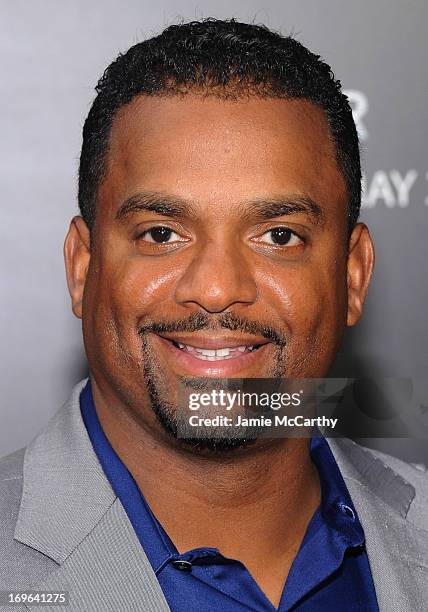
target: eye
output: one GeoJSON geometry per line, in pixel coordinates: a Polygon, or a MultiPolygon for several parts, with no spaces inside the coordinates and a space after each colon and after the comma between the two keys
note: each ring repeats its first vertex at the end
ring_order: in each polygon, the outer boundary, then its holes
{"type": "Polygon", "coordinates": [[[296,246],[304,241],[300,238],[297,234],[291,230],[285,227],[278,227],[272,229],[265,233],[262,237],[267,237],[266,241],[260,238],[260,241],[271,245],[278,246],[296,246]]]}
{"type": "Polygon", "coordinates": [[[181,237],[175,232],[171,229],[165,226],[155,226],[141,233],[137,237],[137,239],[141,239],[146,242],[158,244],[175,242],[182,241],[181,237]]]}

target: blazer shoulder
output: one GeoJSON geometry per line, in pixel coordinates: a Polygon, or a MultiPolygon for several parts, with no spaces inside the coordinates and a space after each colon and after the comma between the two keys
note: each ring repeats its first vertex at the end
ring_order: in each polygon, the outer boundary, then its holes
{"type": "Polygon", "coordinates": [[[25,453],[26,448],[21,448],[7,455],[0,458],[0,481],[1,483],[9,481],[12,479],[22,479],[23,475],[23,465],[25,453]]]}
{"type": "Polygon", "coordinates": [[[55,562],[37,551],[14,539],[15,529],[22,497],[23,483],[23,467],[26,448],[22,448],[0,459],[0,589],[26,589],[30,587],[34,580],[42,579],[56,566],[55,562]]]}
{"type": "Polygon", "coordinates": [[[25,447],[5,456],[0,459],[0,523],[3,533],[10,530],[15,523],[22,495],[23,479],[23,467],[25,452],[25,447]]]}
{"type": "Polygon", "coordinates": [[[12,536],[16,522],[22,495],[23,479],[23,462],[25,453],[25,449],[20,449],[0,459],[0,532],[2,536],[0,539],[0,551],[5,542],[4,538],[8,539],[12,536]]]}

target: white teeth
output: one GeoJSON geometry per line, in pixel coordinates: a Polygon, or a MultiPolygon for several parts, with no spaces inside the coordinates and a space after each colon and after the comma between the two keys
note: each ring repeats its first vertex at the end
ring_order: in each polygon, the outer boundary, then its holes
{"type": "Polygon", "coordinates": [[[221,359],[228,359],[236,357],[238,353],[250,352],[255,347],[251,346],[240,346],[231,348],[227,347],[216,349],[207,349],[199,348],[184,344],[180,342],[177,342],[178,347],[181,349],[191,353],[197,358],[202,360],[215,361],[221,359]]]}
{"type": "Polygon", "coordinates": [[[211,357],[217,356],[216,355],[216,351],[214,348],[213,350],[207,349],[203,349],[195,348],[194,350],[199,353],[206,356],[211,357]]]}

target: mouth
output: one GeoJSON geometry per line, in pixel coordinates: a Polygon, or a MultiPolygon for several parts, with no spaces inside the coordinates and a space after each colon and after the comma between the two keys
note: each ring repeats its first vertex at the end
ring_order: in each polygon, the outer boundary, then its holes
{"type": "Polygon", "coordinates": [[[178,337],[172,337],[155,334],[168,354],[168,360],[172,359],[177,367],[182,373],[192,376],[225,378],[238,375],[245,376],[249,369],[255,367],[260,370],[265,365],[266,353],[273,344],[262,338],[238,338],[178,337]]]}
{"type": "Polygon", "coordinates": [[[207,349],[182,343],[177,341],[172,340],[173,345],[182,351],[189,353],[195,358],[204,361],[218,361],[238,358],[244,354],[253,352],[259,349],[263,344],[246,345],[242,345],[234,347],[230,347],[226,346],[215,349],[207,349]]]}

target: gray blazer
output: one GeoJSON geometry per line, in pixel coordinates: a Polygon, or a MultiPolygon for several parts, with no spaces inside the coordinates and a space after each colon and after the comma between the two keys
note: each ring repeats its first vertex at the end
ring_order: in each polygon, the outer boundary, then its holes
{"type": "MultiPolygon", "coordinates": [[[[96,457],[80,414],[79,395],[85,380],[75,385],[70,398],[26,449],[22,449],[0,460],[0,590],[68,591],[70,605],[52,608],[66,612],[169,611],[159,584],[121,503],[113,491],[96,457]]],[[[428,476],[426,472],[399,460],[361,447],[346,438],[328,441],[347,485],[365,531],[368,555],[381,612],[424,612],[428,610],[428,476]]],[[[22,605],[0,606],[1,610],[36,610],[40,606],[22,605]]]]}

